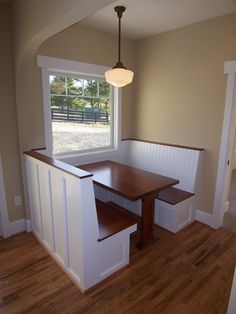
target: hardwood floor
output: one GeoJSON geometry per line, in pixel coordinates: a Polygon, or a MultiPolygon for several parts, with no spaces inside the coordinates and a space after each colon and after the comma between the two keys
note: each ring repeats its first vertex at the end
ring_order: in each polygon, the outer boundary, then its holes
{"type": "Polygon", "coordinates": [[[131,265],[86,295],[82,295],[80,291],[63,272],[39,244],[32,234],[22,233],[6,240],[0,240],[0,313],[94,313],[98,314],[109,313],[150,313],[169,314],[182,313],[193,314],[226,313],[236,259],[236,235],[225,229],[214,230],[200,223],[196,222],[184,230],[175,235],[156,227],[154,232],[159,239],[155,244],[141,251],[136,250],[136,245],[138,240],[137,236],[132,239],[131,254],[131,265]]]}

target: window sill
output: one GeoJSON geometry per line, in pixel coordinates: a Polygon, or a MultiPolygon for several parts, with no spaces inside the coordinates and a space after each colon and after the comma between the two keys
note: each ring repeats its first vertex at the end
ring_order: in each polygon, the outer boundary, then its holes
{"type": "Polygon", "coordinates": [[[78,153],[79,152],[69,154],[61,155],[62,154],[59,155],[55,154],[54,157],[59,160],[63,161],[76,166],[80,164],[87,163],[95,162],[99,160],[112,158],[113,157],[121,154],[120,148],[116,147],[118,148],[109,148],[101,150],[95,151],[90,151],[78,153]]]}

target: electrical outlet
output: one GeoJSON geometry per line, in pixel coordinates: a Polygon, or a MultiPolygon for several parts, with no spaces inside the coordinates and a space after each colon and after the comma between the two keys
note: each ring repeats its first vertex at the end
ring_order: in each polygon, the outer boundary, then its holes
{"type": "Polygon", "coordinates": [[[22,199],[20,195],[16,196],[15,196],[14,200],[15,202],[15,206],[21,206],[22,204],[22,199]]]}

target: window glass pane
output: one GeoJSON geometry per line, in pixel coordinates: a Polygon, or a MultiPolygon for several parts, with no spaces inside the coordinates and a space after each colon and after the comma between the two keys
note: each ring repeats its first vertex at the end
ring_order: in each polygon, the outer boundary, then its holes
{"type": "Polygon", "coordinates": [[[89,149],[96,149],[111,146],[113,135],[111,131],[112,112],[111,107],[111,96],[112,90],[109,84],[104,81],[91,79],[86,80],[81,78],[72,78],[61,75],[50,75],[51,110],[53,137],[53,154],[72,152],[89,149]],[[56,88],[59,83],[64,85],[64,94],[59,92],[55,93],[56,88]]]}
{"type": "Polygon", "coordinates": [[[103,111],[110,111],[110,99],[111,89],[110,85],[107,82],[103,81],[99,81],[99,91],[100,101],[100,105],[103,111]]]}
{"type": "Polygon", "coordinates": [[[84,94],[85,96],[96,97],[98,94],[98,86],[97,81],[93,80],[84,80],[84,94]]]}
{"type": "Polygon", "coordinates": [[[83,80],[79,79],[72,78],[68,77],[67,80],[67,89],[68,95],[78,95],[82,96],[83,94],[83,80]]]}
{"type": "Polygon", "coordinates": [[[52,96],[51,94],[51,107],[54,108],[66,108],[71,105],[72,99],[71,99],[68,97],[61,95],[63,96],[54,95],[52,96]]]}
{"type": "Polygon", "coordinates": [[[53,94],[66,94],[66,82],[65,77],[58,75],[50,75],[50,93],[53,94]]]}

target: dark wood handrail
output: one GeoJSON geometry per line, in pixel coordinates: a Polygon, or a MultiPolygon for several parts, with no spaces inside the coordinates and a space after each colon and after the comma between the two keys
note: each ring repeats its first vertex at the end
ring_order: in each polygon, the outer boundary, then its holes
{"type": "Polygon", "coordinates": [[[25,154],[36,159],[41,161],[53,167],[63,171],[67,173],[82,179],[93,176],[93,174],[77,168],[73,166],[58,160],[51,157],[46,156],[40,153],[35,151],[36,150],[33,150],[29,151],[25,151],[24,154],[25,154]]]}
{"type": "Polygon", "coordinates": [[[166,146],[170,146],[174,147],[187,149],[191,150],[195,150],[202,151],[206,149],[202,148],[194,147],[190,146],[180,145],[176,144],[166,143],[155,141],[146,140],[142,139],[130,138],[125,138],[121,140],[124,141],[137,141],[147,143],[156,144],[166,146]]]}

